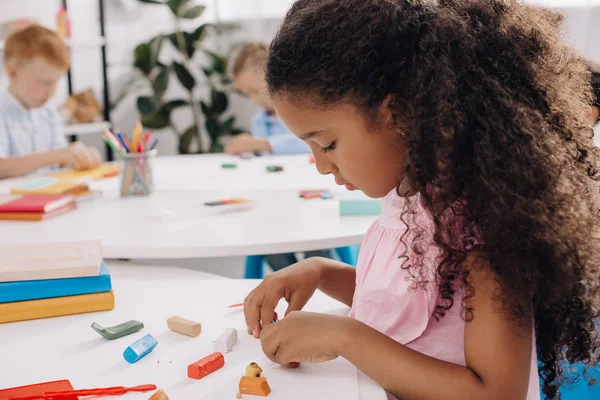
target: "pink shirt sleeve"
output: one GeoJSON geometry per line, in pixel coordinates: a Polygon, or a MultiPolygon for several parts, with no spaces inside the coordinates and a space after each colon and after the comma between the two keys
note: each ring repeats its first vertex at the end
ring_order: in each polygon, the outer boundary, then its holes
{"type": "MultiPolygon", "coordinates": [[[[358,264],[356,289],[350,316],[374,328],[401,343],[406,344],[417,338],[424,332],[435,309],[438,290],[433,282],[435,274],[428,275],[429,283],[418,285],[406,267],[408,263],[403,266],[404,258],[399,258],[404,252],[405,247],[401,240],[402,231],[387,229],[376,222],[369,231],[362,246],[358,264]]],[[[434,255],[429,252],[424,255],[426,260],[434,255]]]]}

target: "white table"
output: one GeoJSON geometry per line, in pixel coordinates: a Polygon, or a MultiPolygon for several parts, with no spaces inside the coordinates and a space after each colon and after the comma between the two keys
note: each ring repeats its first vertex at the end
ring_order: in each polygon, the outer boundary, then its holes
{"type": "Polygon", "coordinates": [[[87,204],[82,204],[79,210],[39,223],[31,223],[19,221],[0,221],[0,243],[29,243],[55,241],[102,240],[105,258],[181,259],[279,253],[331,248],[359,244],[374,217],[339,217],[339,202],[335,200],[301,200],[295,191],[277,190],[258,191],[214,192],[158,192],[147,198],[131,198],[121,199],[116,193],[106,193],[104,197],[87,204]],[[205,201],[241,196],[255,200],[255,209],[228,213],[221,213],[203,205],[205,201]]]}
{"type": "MultiPolygon", "coordinates": [[[[165,191],[243,190],[282,189],[329,189],[338,188],[332,176],[322,176],[317,172],[314,164],[310,164],[308,155],[254,157],[248,161],[239,157],[220,154],[207,154],[205,155],[185,155],[158,157],[153,161],[154,188],[156,192],[165,191]],[[284,167],[284,171],[275,173],[266,172],[266,166],[279,165],[284,167]],[[233,163],[237,164],[237,169],[222,169],[222,163],[233,163]]],[[[90,181],[91,189],[114,192],[119,192],[119,178],[111,178],[99,181],[90,181]]],[[[23,183],[30,181],[32,177],[0,180],[0,194],[10,194],[10,189],[23,183]]]]}
{"type": "MultiPolygon", "coordinates": [[[[56,241],[101,240],[106,258],[180,259],[265,254],[325,249],[359,244],[375,216],[340,217],[338,200],[303,200],[298,197],[298,188],[332,188],[330,179],[318,175],[306,156],[244,160],[233,158],[238,162],[239,170],[221,170],[221,163],[232,158],[224,156],[158,158],[155,168],[157,180],[157,191],[147,198],[120,198],[117,191],[117,178],[94,183],[104,188],[104,197],[82,205],[77,211],[38,223],[30,223],[19,221],[0,221],[0,243],[19,243],[56,241]],[[203,206],[204,202],[242,196],[255,201],[254,210],[223,214],[203,206]],[[283,173],[266,173],[263,168],[269,164],[281,164],[286,166],[283,173]]],[[[3,181],[0,192],[8,193],[19,181],[3,181]]],[[[349,195],[345,190],[335,187],[340,195],[349,195]]]]}
{"type": "MultiPolygon", "coordinates": [[[[190,380],[186,375],[186,366],[212,352],[212,341],[228,326],[243,330],[245,326],[242,310],[228,310],[228,305],[242,301],[246,294],[256,286],[258,281],[225,279],[218,276],[178,268],[116,263],[109,263],[117,305],[113,311],[7,324],[0,324],[0,389],[53,380],[69,379],[75,388],[86,388],[153,383],[162,388],[175,400],[198,399],[214,390],[223,374],[230,374],[232,368],[239,369],[237,365],[226,364],[221,373],[216,373],[200,381],[190,380]],[[138,333],[112,341],[105,340],[90,328],[93,321],[108,327],[132,319],[144,322],[145,328],[138,333]],[[151,334],[160,342],[154,351],[134,365],[129,365],[122,357],[123,350],[130,344],[147,333],[151,334]],[[199,321],[203,324],[202,333],[198,338],[190,338],[168,331],[165,319],[175,315],[199,321]]],[[[386,396],[382,389],[366,376],[359,374],[360,399],[368,400],[384,400],[386,396]]],[[[323,312],[328,310],[343,311],[343,305],[317,292],[305,310],[323,312]]],[[[149,394],[128,394],[125,399],[147,399],[149,394]]],[[[277,309],[283,315],[285,306],[277,309]]]]}
{"type": "MultiPolygon", "coordinates": [[[[273,156],[254,157],[248,160],[239,157],[220,154],[196,155],[157,157],[153,166],[156,191],[171,190],[234,190],[291,189],[337,188],[332,176],[323,176],[318,173],[314,164],[310,164],[309,155],[273,156]],[[266,167],[271,165],[279,165],[285,168],[282,172],[267,172],[266,167]],[[235,163],[238,167],[234,169],[222,169],[222,163],[235,163]]],[[[117,184],[116,180],[103,182],[101,189],[117,190],[117,184]]]]}

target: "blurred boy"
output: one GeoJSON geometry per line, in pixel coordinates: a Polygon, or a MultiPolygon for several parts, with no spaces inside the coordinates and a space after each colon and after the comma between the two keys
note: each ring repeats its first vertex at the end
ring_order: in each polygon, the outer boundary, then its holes
{"type": "Polygon", "coordinates": [[[291,154],[307,154],[311,152],[309,146],[290,132],[276,115],[266,92],[263,68],[267,58],[268,49],[266,44],[261,42],[250,42],[243,45],[237,52],[230,62],[231,67],[229,74],[237,89],[251,100],[250,101],[261,109],[252,119],[252,132],[238,135],[230,141],[224,151],[229,154],[236,154],[254,152],[268,153],[276,155],[291,154]]]}
{"type": "MultiPolygon", "coordinates": [[[[225,149],[226,153],[230,154],[253,153],[257,152],[277,155],[292,154],[307,154],[311,152],[310,147],[303,141],[290,132],[277,116],[267,94],[263,68],[267,58],[268,46],[261,42],[248,42],[240,48],[230,62],[231,67],[229,74],[237,89],[251,100],[250,101],[261,109],[252,119],[252,133],[243,133],[232,139],[225,149]]],[[[296,255],[291,253],[265,255],[266,259],[271,268],[276,271],[298,262],[296,255]]],[[[305,258],[322,256],[331,258],[332,254],[330,250],[317,250],[304,253],[305,258]]]]}
{"type": "Polygon", "coordinates": [[[89,169],[100,165],[101,157],[97,150],[85,146],[79,142],[69,145],[63,133],[63,123],[57,111],[45,106],[54,93],[58,82],[68,69],[69,63],[69,52],[67,47],[55,32],[37,25],[32,25],[11,35],[6,42],[4,58],[7,73],[10,83],[8,89],[0,94],[0,179],[26,175],[38,170],[55,166],[71,165],[77,169],[89,169]]]}

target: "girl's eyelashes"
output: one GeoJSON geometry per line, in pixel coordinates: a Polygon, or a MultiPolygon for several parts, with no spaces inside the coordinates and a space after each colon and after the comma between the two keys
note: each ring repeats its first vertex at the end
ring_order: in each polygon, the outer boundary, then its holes
{"type": "Polygon", "coordinates": [[[324,153],[326,153],[335,149],[336,145],[336,143],[334,140],[331,144],[326,147],[323,147],[321,148],[324,153]]]}

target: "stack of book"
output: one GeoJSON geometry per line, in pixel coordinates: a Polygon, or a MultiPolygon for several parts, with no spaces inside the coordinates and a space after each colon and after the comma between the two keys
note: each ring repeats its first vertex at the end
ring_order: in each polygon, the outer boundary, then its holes
{"type": "Polygon", "coordinates": [[[76,208],[76,203],[73,196],[69,195],[26,195],[22,196],[13,196],[7,199],[0,201],[0,220],[12,220],[39,221],[63,214],[76,208]]]}
{"type": "Polygon", "coordinates": [[[87,183],[79,181],[67,179],[61,179],[54,177],[40,177],[21,185],[10,190],[13,195],[67,195],[72,196],[77,203],[101,196],[101,192],[89,190],[90,189],[87,183]]]}
{"type": "Polygon", "coordinates": [[[0,323],[12,322],[83,313],[112,310],[115,306],[110,275],[102,258],[101,242],[78,242],[76,243],[59,243],[8,245],[0,245],[2,260],[0,264],[0,323]]]}

